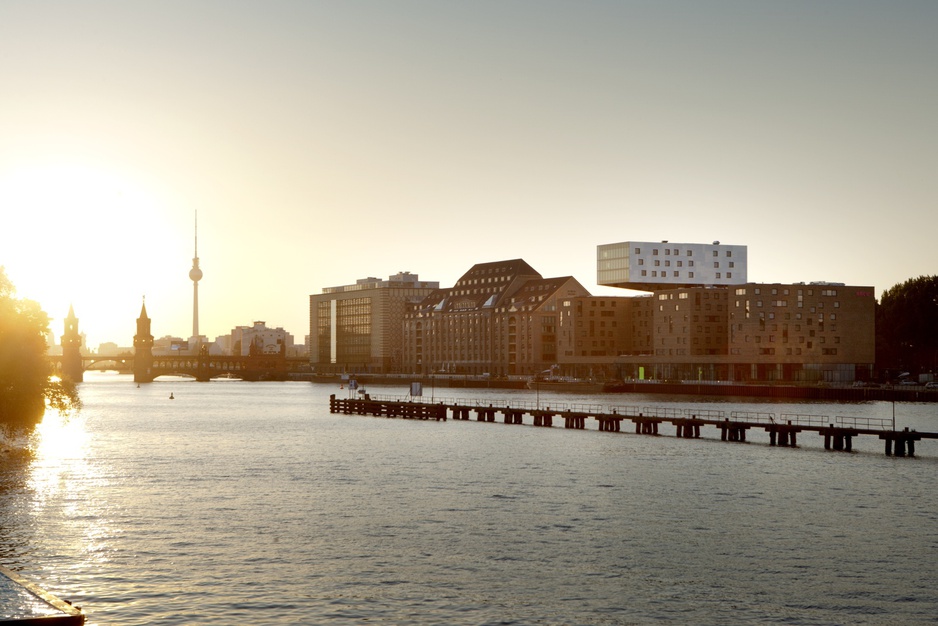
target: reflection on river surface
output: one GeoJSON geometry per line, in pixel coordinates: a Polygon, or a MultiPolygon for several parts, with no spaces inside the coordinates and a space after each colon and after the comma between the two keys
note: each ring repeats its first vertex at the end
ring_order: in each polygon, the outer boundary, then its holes
{"type": "MultiPolygon", "coordinates": [[[[833,624],[930,622],[938,612],[938,567],[933,556],[938,546],[938,441],[922,441],[915,459],[886,457],[879,439],[858,437],[852,454],[824,451],[821,437],[803,434],[796,449],[769,447],[767,434],[751,430],[747,445],[719,442],[719,430],[703,428],[703,439],[691,440],[620,433],[551,429],[460,421],[427,422],[329,414],[328,395],[349,393],[327,384],[160,381],[138,387],[126,376],[92,373],[81,387],[85,409],[65,425],[50,417],[34,438],[33,458],[0,457],[0,561],[87,610],[89,624],[359,623],[370,620],[398,624],[624,624],[656,622],[833,624]]],[[[540,392],[539,402],[721,408],[727,410],[891,418],[893,405],[715,401],[711,398],[599,395],[577,397],[540,392]]],[[[896,404],[896,426],[937,431],[935,405],[896,404]]],[[[535,391],[445,389],[445,397],[533,400],[535,391]]],[[[404,395],[408,389],[372,388],[369,392],[404,395]]]]}

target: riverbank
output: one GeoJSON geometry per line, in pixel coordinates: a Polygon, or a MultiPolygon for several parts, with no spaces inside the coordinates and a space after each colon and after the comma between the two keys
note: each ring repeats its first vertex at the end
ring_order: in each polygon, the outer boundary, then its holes
{"type": "Polygon", "coordinates": [[[722,383],[648,382],[636,381],[609,384],[604,387],[605,393],[650,393],[737,397],[769,398],[832,401],[890,401],[913,402],[938,402],[938,390],[926,390],[922,387],[897,386],[893,387],[863,387],[822,385],[744,384],[722,383]]]}
{"type": "MultiPolygon", "coordinates": [[[[567,393],[600,393],[604,394],[625,393],[693,395],[728,397],[775,398],[784,399],[836,401],[873,401],[938,402],[938,390],[926,390],[920,386],[867,387],[839,386],[825,384],[813,385],[758,384],[711,382],[692,382],[622,381],[607,383],[598,388],[596,383],[585,382],[580,385],[570,383],[562,386],[545,384],[541,389],[567,393]]],[[[420,382],[425,390],[432,388],[469,388],[522,389],[529,388],[527,378],[494,378],[479,376],[416,376],[363,374],[347,377],[355,380],[359,387],[371,385],[409,387],[412,382],[420,382]]],[[[310,382],[343,386],[349,382],[338,375],[309,375],[301,378],[310,382]]]]}

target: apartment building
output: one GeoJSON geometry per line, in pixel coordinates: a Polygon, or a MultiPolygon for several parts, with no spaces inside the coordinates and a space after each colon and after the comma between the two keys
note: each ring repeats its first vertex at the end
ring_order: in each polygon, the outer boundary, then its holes
{"type": "Polygon", "coordinates": [[[560,299],[556,327],[556,362],[559,375],[579,378],[616,379],[615,359],[620,354],[631,354],[634,350],[634,336],[633,325],[634,305],[643,298],[616,296],[579,296],[560,299]]]}
{"type": "Polygon", "coordinates": [[[870,377],[875,361],[875,300],[873,288],[826,283],[767,284],[748,283],[734,288],[701,288],[657,291],[644,301],[651,303],[651,332],[649,337],[647,306],[633,306],[633,325],[638,331],[633,337],[633,346],[650,341],[653,350],[620,354],[616,360],[621,377],[634,379],[817,382],[849,382],[870,377]]]}
{"type": "Polygon", "coordinates": [[[749,284],[736,288],[730,296],[728,359],[734,364],[733,379],[738,380],[786,380],[846,382],[870,378],[875,361],[875,289],[870,286],[847,286],[841,283],[749,284]]]}

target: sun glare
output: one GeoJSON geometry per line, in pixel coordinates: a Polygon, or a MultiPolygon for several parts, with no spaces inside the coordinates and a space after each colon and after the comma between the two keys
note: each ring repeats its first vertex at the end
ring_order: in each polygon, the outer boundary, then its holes
{"type": "Polygon", "coordinates": [[[48,408],[43,420],[36,428],[34,432],[35,439],[33,446],[38,459],[49,462],[82,455],[87,438],[83,420],[74,415],[65,415],[48,408]]]}
{"type": "MultiPolygon", "coordinates": [[[[0,261],[21,297],[37,301],[54,321],[63,319],[73,304],[80,319],[93,320],[121,319],[140,302],[140,293],[147,288],[147,281],[160,280],[149,268],[155,265],[153,254],[139,255],[141,239],[151,242],[167,234],[165,210],[152,193],[129,178],[104,169],[74,164],[59,164],[0,171],[0,206],[4,225],[0,230],[0,261]]],[[[61,334],[61,321],[50,327],[56,335],[61,334]]]]}

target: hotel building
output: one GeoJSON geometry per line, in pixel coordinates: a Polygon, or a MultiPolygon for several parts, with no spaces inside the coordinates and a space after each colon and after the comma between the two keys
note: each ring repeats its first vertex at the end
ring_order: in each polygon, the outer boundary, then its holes
{"type": "Polygon", "coordinates": [[[684,380],[843,382],[869,378],[875,362],[875,299],[873,287],[854,287],[831,283],[763,284],[746,281],[746,246],[732,246],[659,242],[627,242],[597,246],[597,283],[652,292],[650,297],[636,298],[632,308],[632,351],[621,353],[616,361],[621,378],[684,380]]]}
{"type": "Polygon", "coordinates": [[[711,244],[661,242],[624,242],[597,246],[597,284],[645,291],[684,286],[723,286],[743,284],[747,282],[747,247],[740,245],[725,245],[716,240],[711,244]]]}

